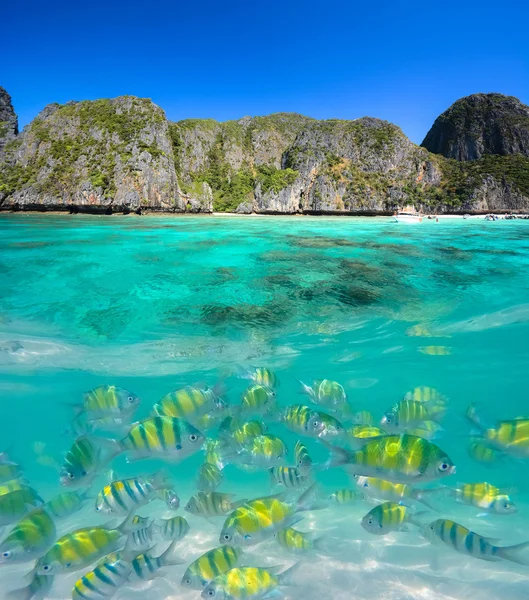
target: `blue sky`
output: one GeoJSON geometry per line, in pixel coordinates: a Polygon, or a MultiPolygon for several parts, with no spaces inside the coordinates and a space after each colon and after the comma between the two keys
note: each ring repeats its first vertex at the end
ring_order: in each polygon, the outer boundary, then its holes
{"type": "Polygon", "coordinates": [[[2,59],[0,69],[0,84],[10,92],[22,126],[29,122],[47,103],[131,94],[151,98],[174,120],[192,117],[210,117],[223,120],[290,110],[318,118],[355,118],[368,115],[396,122],[413,141],[420,143],[436,116],[462,95],[494,91],[514,95],[529,104],[529,45],[527,41],[528,2],[483,1],[363,2],[328,0],[245,2],[112,1],[23,0],[9,3],[2,8],[2,59]]]}

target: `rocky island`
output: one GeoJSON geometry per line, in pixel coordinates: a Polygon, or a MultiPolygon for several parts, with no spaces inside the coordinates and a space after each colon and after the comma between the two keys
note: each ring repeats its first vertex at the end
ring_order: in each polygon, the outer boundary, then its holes
{"type": "Polygon", "coordinates": [[[502,211],[529,212],[529,108],[515,98],[497,94],[477,94],[458,100],[436,120],[420,147],[411,142],[396,125],[369,116],[350,121],[336,119],[321,121],[290,112],[223,122],[208,119],[168,120],[163,110],[150,100],[131,96],[48,105],[21,133],[9,94],[0,86],[0,210],[58,210],[74,212],[132,212],[151,211],[204,213],[219,212],[278,214],[386,214],[399,206],[412,205],[426,213],[438,212],[451,213],[502,211]]]}

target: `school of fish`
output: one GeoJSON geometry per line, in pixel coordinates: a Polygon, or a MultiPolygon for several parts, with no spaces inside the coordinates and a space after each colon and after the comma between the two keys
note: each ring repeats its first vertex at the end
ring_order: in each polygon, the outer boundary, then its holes
{"type": "MultiPolygon", "coordinates": [[[[0,453],[0,565],[26,564],[30,584],[8,591],[7,598],[23,600],[47,598],[56,578],[75,572],[77,579],[70,594],[73,600],[100,600],[113,597],[118,590],[157,578],[172,568],[182,567],[181,588],[194,590],[204,598],[258,600],[271,597],[282,587],[294,585],[303,555],[332,552],[333,541],[327,534],[302,530],[305,514],[335,506],[346,512],[351,505],[365,505],[365,513],[357,525],[376,537],[412,530],[418,537],[475,559],[512,562],[529,567],[529,541],[504,546],[448,518],[439,518],[458,502],[474,509],[478,516],[515,514],[518,508],[511,498],[517,489],[499,487],[486,481],[455,482],[456,464],[435,441],[443,432],[442,422],[449,408],[448,399],[433,388],[421,386],[407,392],[377,420],[369,411],[353,406],[343,385],[329,379],[301,382],[302,402],[283,404],[277,375],[266,367],[239,371],[239,377],[250,380],[238,403],[228,401],[229,390],[221,383],[211,388],[200,383],[170,392],[153,405],[150,417],[133,421],[141,399],[132,392],[113,385],[103,385],[86,393],[82,402],[73,408],[70,432],[76,436],[57,468],[57,495],[46,500],[26,481],[23,470],[7,451],[0,453]],[[180,558],[178,548],[192,527],[184,516],[172,514],[179,510],[217,525],[218,543],[189,563],[180,558]],[[225,466],[234,465],[243,472],[268,471],[271,493],[242,499],[223,490],[225,466]],[[278,567],[247,564],[246,549],[270,539],[293,556],[293,565],[278,567]],[[196,453],[204,457],[196,473],[195,492],[181,503],[176,479],[168,474],[163,465],[176,465],[196,453]],[[137,460],[154,459],[161,463],[157,471],[121,478],[110,468],[118,455],[135,465],[137,460]],[[62,531],[60,523],[85,507],[114,521],[62,531]],[[351,487],[325,491],[318,480],[325,471],[342,467],[350,477],[351,487]],[[166,506],[170,518],[141,517],[135,513],[157,502],[166,506]],[[273,424],[275,431],[288,430],[299,438],[291,449],[280,436],[268,431],[273,424]],[[165,550],[154,552],[157,545],[165,544],[165,550]],[[324,452],[325,460],[313,460],[324,452]]],[[[465,415],[469,423],[467,446],[469,455],[478,463],[491,464],[506,458],[529,459],[529,418],[521,417],[486,424],[478,408],[471,403],[465,415]]],[[[54,466],[37,443],[35,447],[42,465],[54,466]]]]}

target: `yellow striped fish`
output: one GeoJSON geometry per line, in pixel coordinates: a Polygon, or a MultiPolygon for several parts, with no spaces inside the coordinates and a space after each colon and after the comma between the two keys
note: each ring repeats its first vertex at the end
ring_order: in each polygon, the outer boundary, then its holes
{"type": "Polygon", "coordinates": [[[162,541],[171,541],[175,540],[179,541],[186,536],[190,529],[188,522],[184,517],[177,516],[166,519],[160,519],[156,521],[158,529],[158,538],[162,541]]]}
{"type": "Polygon", "coordinates": [[[223,477],[222,471],[215,465],[207,462],[201,465],[198,476],[197,486],[200,491],[214,491],[219,486],[222,481],[223,477]]]}
{"type": "Polygon", "coordinates": [[[274,536],[280,546],[296,554],[300,554],[312,551],[320,551],[324,552],[326,549],[326,541],[325,536],[316,537],[312,532],[306,533],[298,531],[291,527],[288,527],[277,532],[274,536]]]}
{"type": "Polygon", "coordinates": [[[31,510],[42,505],[44,501],[42,499],[34,489],[24,486],[22,488],[0,496],[0,526],[8,525],[16,522],[26,515],[31,510]]]}
{"type": "Polygon", "coordinates": [[[8,482],[22,478],[23,474],[20,466],[14,463],[6,462],[0,462],[0,484],[4,484],[8,482]]]}
{"type": "Polygon", "coordinates": [[[347,395],[342,385],[335,381],[325,379],[314,381],[310,386],[300,381],[303,393],[307,394],[310,398],[312,403],[325,407],[329,410],[347,414],[351,411],[347,401],[347,395]]]}
{"type": "Polygon", "coordinates": [[[490,466],[500,460],[505,456],[499,451],[492,448],[479,438],[474,438],[467,447],[468,454],[472,459],[485,465],[490,466]]]}
{"type": "Polygon", "coordinates": [[[335,438],[342,438],[345,434],[345,429],[341,422],[333,416],[321,411],[316,411],[317,416],[319,423],[315,421],[314,425],[319,428],[318,436],[320,439],[335,438]]]}
{"type": "Polygon", "coordinates": [[[55,575],[59,573],[70,573],[86,567],[108,554],[117,550],[122,546],[126,536],[132,527],[133,513],[114,530],[99,526],[86,527],[64,535],[56,541],[46,553],[39,559],[35,568],[38,575],[55,575]]]}
{"type": "Polygon", "coordinates": [[[114,481],[104,487],[99,493],[96,498],[95,507],[97,511],[108,514],[125,515],[157,498],[160,490],[169,488],[169,482],[164,472],[159,472],[148,478],[140,477],[114,481]]]}
{"type": "Polygon", "coordinates": [[[452,354],[452,348],[445,346],[422,346],[417,349],[422,353],[431,356],[447,356],[452,354]]]}
{"type": "Polygon", "coordinates": [[[132,566],[130,561],[123,558],[114,561],[110,560],[101,563],[92,570],[85,574],[76,582],[72,591],[72,600],[98,600],[111,598],[121,587],[127,580],[131,571],[132,566]]]}
{"type": "Polygon", "coordinates": [[[374,421],[373,415],[368,411],[362,411],[356,412],[353,418],[353,422],[357,425],[373,425],[374,421]]]}
{"type": "Polygon", "coordinates": [[[191,421],[213,411],[224,409],[227,405],[224,401],[217,393],[218,389],[202,388],[191,386],[171,392],[162,398],[159,403],[154,406],[154,414],[158,416],[164,416],[184,419],[191,421]]]}
{"type": "Polygon", "coordinates": [[[55,521],[44,508],[36,508],[19,521],[17,524],[0,543],[0,564],[8,563],[9,564],[21,563],[31,561],[42,555],[53,544],[56,534],[55,521]]]}
{"type": "Polygon", "coordinates": [[[446,402],[446,397],[435,389],[431,387],[425,386],[418,386],[411,390],[406,393],[403,398],[405,400],[410,400],[418,402],[424,402],[437,401],[446,402]]]}
{"type": "Polygon", "coordinates": [[[158,458],[172,462],[178,462],[200,450],[204,441],[204,436],[192,425],[183,419],[159,416],[146,419],[133,426],[127,436],[121,442],[121,447],[127,454],[130,460],[138,460],[146,458],[158,458]]]}
{"type": "Polygon", "coordinates": [[[279,466],[277,467],[273,467],[269,469],[270,477],[272,482],[287,488],[299,488],[304,487],[309,484],[310,478],[304,474],[296,467],[291,467],[279,466]]]}
{"type": "Polygon", "coordinates": [[[455,496],[457,501],[481,509],[486,512],[501,514],[512,514],[517,512],[517,507],[508,495],[498,488],[488,483],[484,482],[483,483],[463,484],[461,487],[453,489],[447,488],[447,490],[455,496]]]}
{"type": "Polygon", "coordinates": [[[404,504],[412,502],[413,500],[422,501],[422,494],[425,490],[415,490],[410,485],[399,483],[395,483],[385,480],[372,477],[358,476],[355,475],[354,478],[359,488],[368,496],[375,499],[404,504]]]}
{"type": "Polygon", "coordinates": [[[239,427],[232,430],[228,438],[229,441],[234,442],[240,446],[243,446],[251,442],[255,437],[266,434],[268,428],[263,422],[257,421],[250,421],[242,423],[239,427]]]}
{"type": "Polygon", "coordinates": [[[59,494],[46,503],[46,507],[50,514],[59,519],[68,517],[80,510],[85,502],[89,497],[88,492],[81,493],[75,492],[67,492],[59,494]]]}
{"type": "Polygon", "coordinates": [[[277,388],[279,385],[279,381],[274,372],[267,368],[261,367],[257,367],[247,371],[240,370],[240,376],[245,379],[251,379],[255,384],[264,386],[273,389],[277,388]]]}
{"type": "Polygon", "coordinates": [[[138,407],[140,403],[140,399],[133,393],[127,390],[111,385],[105,385],[96,388],[85,394],[83,404],[79,414],[85,414],[89,420],[96,420],[111,416],[119,416],[125,418],[129,418],[138,407]]]}
{"type": "Polygon", "coordinates": [[[511,455],[519,457],[529,457],[529,419],[525,418],[518,418],[511,420],[498,422],[494,428],[486,429],[483,433],[483,437],[487,443],[496,449],[511,455]]]}
{"type": "Polygon", "coordinates": [[[272,536],[278,531],[294,524],[298,520],[297,513],[314,507],[310,501],[315,489],[314,484],[304,492],[297,502],[286,502],[276,496],[272,496],[249,501],[233,511],[226,519],[219,538],[221,544],[231,544],[237,546],[244,546],[256,544],[263,540],[272,536]]]}
{"type": "Polygon", "coordinates": [[[295,459],[295,464],[296,466],[302,474],[307,475],[309,474],[312,466],[312,460],[309,455],[308,451],[304,443],[298,440],[295,445],[294,451],[295,459]]]}
{"type": "Polygon", "coordinates": [[[237,463],[255,467],[269,468],[271,466],[281,464],[285,460],[288,450],[284,442],[279,437],[269,434],[265,434],[253,438],[249,441],[248,445],[240,449],[237,454],[237,463]]]}
{"type": "Polygon", "coordinates": [[[60,481],[62,485],[70,487],[89,486],[102,467],[106,464],[121,452],[121,447],[115,440],[100,438],[96,438],[85,435],[77,438],[66,455],[63,464],[60,474],[60,481]]]}
{"type": "Polygon", "coordinates": [[[283,422],[286,427],[296,433],[313,437],[318,437],[322,430],[323,426],[316,411],[310,407],[305,405],[288,405],[278,417],[283,422]]]}
{"type": "Polygon", "coordinates": [[[276,408],[276,394],[274,389],[259,384],[255,384],[250,386],[243,392],[239,409],[239,413],[246,415],[256,415],[269,416],[276,408]]]}
{"type": "Polygon", "coordinates": [[[330,493],[329,499],[333,504],[342,505],[348,505],[356,503],[360,499],[365,499],[364,495],[358,492],[346,488],[337,490],[331,494],[330,493]]]}
{"type": "Polygon", "coordinates": [[[42,576],[35,574],[33,574],[31,581],[26,587],[8,592],[5,596],[6,600],[30,600],[34,598],[38,599],[47,597],[53,585],[54,578],[51,576],[42,576]]]}
{"type": "Polygon", "coordinates": [[[378,427],[371,425],[355,425],[350,428],[346,430],[346,434],[351,438],[363,439],[368,438],[381,436],[386,434],[386,432],[378,427]]]}
{"type": "Polygon", "coordinates": [[[132,583],[140,581],[149,581],[158,575],[159,570],[165,567],[183,564],[176,554],[176,547],[179,541],[176,538],[167,549],[167,550],[157,557],[152,556],[149,552],[140,554],[134,558],[131,564],[132,566],[128,581],[132,583]]]}
{"type": "Polygon", "coordinates": [[[180,505],[180,499],[175,490],[171,489],[160,489],[157,495],[159,499],[163,501],[167,506],[171,510],[177,510],[180,505]]]}
{"type": "MultiPolygon", "coordinates": [[[[362,527],[371,534],[378,535],[385,535],[391,532],[401,530],[406,523],[410,522],[414,523],[414,515],[410,511],[409,507],[393,502],[385,502],[371,509],[363,518],[361,522],[362,527]]],[[[422,526],[417,522],[415,522],[418,526],[422,526]]]]}
{"type": "Polygon", "coordinates": [[[129,554],[135,553],[135,555],[148,550],[158,543],[165,541],[181,540],[186,536],[189,531],[189,525],[186,519],[182,517],[175,517],[168,519],[162,519],[151,522],[148,526],[140,528],[130,532],[126,542],[124,551],[129,554]]]}
{"type": "Polygon", "coordinates": [[[430,441],[414,436],[405,434],[401,435],[389,435],[373,438],[367,438],[362,448],[358,450],[349,451],[323,442],[337,457],[329,462],[328,466],[349,465],[354,474],[369,477],[380,477],[396,483],[407,483],[432,481],[455,473],[456,469],[453,463],[446,453],[430,441]]]}
{"type": "Polygon", "coordinates": [[[218,576],[223,573],[237,566],[242,555],[242,550],[233,546],[226,545],[211,550],[203,554],[198,558],[188,567],[183,576],[181,582],[182,586],[193,589],[201,590],[218,576]]]}
{"type": "Polygon", "coordinates": [[[291,580],[295,572],[299,568],[299,563],[281,573],[277,574],[265,569],[248,567],[238,568],[234,568],[218,576],[203,589],[201,596],[204,600],[208,600],[213,597],[225,600],[257,600],[272,595],[278,586],[291,585],[291,580]]]}
{"type": "Polygon", "coordinates": [[[185,508],[186,511],[197,516],[208,518],[214,516],[225,515],[239,506],[245,504],[247,500],[241,500],[234,502],[233,499],[234,494],[228,494],[216,492],[199,492],[191,497],[185,508]]]}
{"type": "Polygon", "coordinates": [[[412,427],[420,428],[422,423],[428,421],[437,421],[441,419],[446,411],[445,404],[437,401],[423,402],[419,402],[411,400],[402,400],[393,407],[390,411],[386,412],[381,421],[381,425],[390,432],[396,432],[405,430],[412,427]]]}
{"type": "Polygon", "coordinates": [[[525,549],[529,546],[529,542],[503,547],[497,546],[493,544],[486,538],[453,521],[446,519],[439,519],[423,527],[423,532],[426,538],[433,543],[438,544],[444,544],[457,551],[475,558],[488,561],[495,561],[506,560],[527,566],[529,562],[518,555],[518,551],[525,549]]]}
{"type": "Polygon", "coordinates": [[[14,479],[16,480],[11,480],[7,481],[0,485],[0,497],[15,491],[19,491],[28,487],[25,481],[18,479],[14,479]]]}

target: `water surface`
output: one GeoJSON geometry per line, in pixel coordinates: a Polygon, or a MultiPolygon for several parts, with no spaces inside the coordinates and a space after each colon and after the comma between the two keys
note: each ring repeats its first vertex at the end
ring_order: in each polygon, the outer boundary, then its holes
{"type": "MultiPolygon", "coordinates": [[[[168,392],[189,383],[226,381],[229,401],[237,403],[247,382],[235,376],[240,369],[268,365],[280,378],[279,403],[301,402],[298,380],[335,379],[344,385],[355,410],[370,410],[378,418],[414,386],[432,386],[449,398],[449,411],[437,442],[457,464],[457,477],[447,484],[487,480],[501,487],[516,487],[519,512],[516,516],[476,518],[476,512],[450,503],[445,514],[482,533],[508,544],[529,540],[526,462],[508,460],[489,468],[472,461],[465,452],[470,428],[462,413],[471,400],[479,403],[489,420],[527,415],[529,348],[529,223],[450,220],[413,225],[393,224],[387,219],[324,218],[201,218],[2,215],[0,219],[0,442],[24,467],[30,482],[48,497],[59,491],[56,470],[36,463],[35,442],[51,456],[61,456],[72,442],[66,431],[72,414],[69,404],[79,401],[84,391],[111,382],[134,391],[143,399],[138,417],[147,417],[153,404],[168,392]]],[[[529,569],[504,562],[490,564],[442,550],[440,564],[431,565],[429,545],[413,530],[374,539],[358,523],[370,506],[359,505],[344,511],[328,510],[312,513],[299,524],[300,529],[312,528],[337,538],[335,554],[309,556],[297,586],[287,591],[291,598],[497,598],[500,592],[511,599],[527,597],[529,569]]],[[[179,588],[183,567],[176,567],[165,578],[138,590],[121,590],[115,598],[193,598],[199,595],[179,588]]],[[[191,518],[192,532],[182,544],[182,555],[187,561],[216,544],[220,527],[191,518]]],[[[266,472],[247,474],[231,466],[226,469],[226,491],[264,496],[270,489],[266,472]]],[[[196,456],[171,469],[185,504],[202,457],[196,456]]],[[[248,552],[256,564],[289,564],[293,560],[271,540],[248,552]]],[[[344,473],[337,470],[321,475],[321,486],[329,492],[349,484],[344,473]]],[[[8,589],[19,586],[26,566],[0,571],[8,589]]],[[[67,599],[75,576],[59,581],[49,597],[67,599]]],[[[296,437],[276,424],[270,430],[283,437],[292,451],[296,437]]],[[[91,506],[68,525],[97,520],[91,506]]],[[[115,460],[119,474],[135,474],[139,469],[115,460]]],[[[313,453],[324,460],[326,452],[312,442],[313,453]]],[[[140,469],[153,469],[161,465],[145,463],[140,469]]]]}

